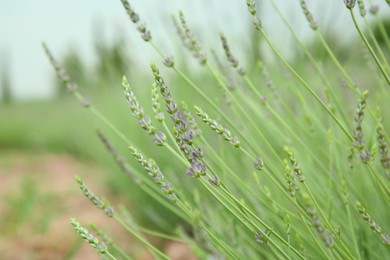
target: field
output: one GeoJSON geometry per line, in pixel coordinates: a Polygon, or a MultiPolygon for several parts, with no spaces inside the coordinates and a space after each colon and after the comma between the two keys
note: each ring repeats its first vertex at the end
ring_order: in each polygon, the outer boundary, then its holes
{"type": "MultiPolygon", "coordinates": [[[[238,41],[231,41],[229,33],[216,35],[222,42],[211,51],[203,48],[184,13],[179,13],[176,18],[177,40],[182,40],[183,48],[174,58],[164,52],[164,47],[154,43],[153,28],[146,27],[142,18],[126,1],[122,1],[125,15],[129,16],[131,28],[161,57],[141,73],[128,72],[121,58],[109,64],[91,79],[68,59],[57,59],[55,50],[43,43],[42,58],[47,58],[58,77],[61,90],[55,99],[39,102],[1,104],[0,109],[0,196],[3,202],[0,207],[0,259],[109,259],[384,259],[390,257],[389,244],[390,158],[388,152],[390,113],[388,106],[390,87],[390,55],[389,20],[380,19],[373,10],[365,15],[361,1],[347,1],[343,11],[359,21],[350,28],[357,31],[346,45],[339,44],[336,35],[322,33],[305,2],[301,0],[302,8],[315,37],[309,42],[301,41],[287,20],[286,25],[296,45],[293,56],[285,59],[267,34],[268,22],[259,20],[255,4],[248,0],[242,11],[248,10],[248,24],[252,26],[250,40],[255,47],[242,62],[234,54],[241,47],[238,41]],[[113,239],[109,239],[88,224],[93,224],[113,239]],[[364,15],[372,16],[373,22],[368,23],[364,15]]],[[[122,56],[124,49],[105,49],[105,55],[122,56]]]]}

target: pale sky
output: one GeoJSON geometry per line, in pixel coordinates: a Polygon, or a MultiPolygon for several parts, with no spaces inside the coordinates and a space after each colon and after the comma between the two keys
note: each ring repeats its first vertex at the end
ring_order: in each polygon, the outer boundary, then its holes
{"type": "MultiPolygon", "coordinates": [[[[0,61],[1,65],[6,57],[9,62],[14,96],[21,100],[43,98],[51,96],[54,90],[52,83],[53,72],[41,48],[41,42],[45,41],[58,59],[71,47],[79,49],[84,59],[93,62],[93,25],[100,24],[99,30],[104,38],[109,41],[118,33],[124,34],[125,38],[131,39],[132,46],[129,50],[130,54],[142,60],[145,66],[151,61],[158,58],[154,55],[153,50],[140,39],[138,33],[130,22],[119,0],[0,0],[0,61]]],[[[245,38],[250,20],[246,9],[245,0],[135,0],[130,2],[151,31],[156,42],[167,53],[175,54],[174,46],[171,41],[179,42],[170,18],[170,14],[176,14],[178,10],[183,10],[190,26],[197,33],[202,32],[199,38],[206,51],[220,46],[218,34],[222,31],[227,35],[232,45],[242,46],[241,40],[245,38]]],[[[308,0],[307,2],[320,26],[321,30],[334,30],[339,33],[344,30],[348,33],[340,35],[347,37],[355,32],[351,28],[351,22],[341,0],[308,0]]],[[[283,53],[287,54],[290,47],[288,34],[280,20],[271,7],[268,0],[262,0],[264,4],[262,11],[262,19],[267,32],[276,43],[283,53]]],[[[275,0],[279,5],[298,33],[304,38],[309,38],[312,34],[299,6],[299,0],[275,0]]],[[[382,15],[390,15],[390,10],[384,0],[378,2],[382,15]]],[[[241,50],[237,56],[244,55],[245,50],[241,50]]]]}

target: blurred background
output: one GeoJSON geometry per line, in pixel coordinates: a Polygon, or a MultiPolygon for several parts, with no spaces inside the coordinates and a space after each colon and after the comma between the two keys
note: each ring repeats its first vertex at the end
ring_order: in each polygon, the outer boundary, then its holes
{"type": "MultiPolygon", "coordinates": [[[[89,259],[97,258],[93,250],[83,244],[73,232],[68,222],[70,217],[78,217],[81,222],[91,222],[104,225],[105,229],[120,235],[120,229],[105,219],[104,215],[94,209],[82,196],[73,180],[75,175],[81,175],[89,185],[96,189],[96,193],[110,198],[112,202],[125,204],[144,225],[168,230],[172,227],[163,219],[154,219],[154,212],[162,210],[155,204],[145,204],[148,199],[122,174],[96,137],[95,130],[101,125],[69,95],[58,81],[40,44],[45,42],[86,96],[112,121],[131,136],[137,145],[151,145],[151,140],[139,128],[131,117],[121,92],[121,78],[125,73],[141,102],[148,105],[152,80],[149,63],[153,61],[162,67],[161,60],[151,47],[143,41],[126,14],[119,0],[115,1],[71,0],[1,0],[0,7],[0,198],[0,259],[62,259],[66,258],[89,259]]],[[[224,32],[240,61],[255,75],[258,61],[266,62],[271,68],[275,62],[273,57],[253,28],[243,0],[188,1],[170,0],[145,0],[130,2],[151,31],[155,43],[166,53],[175,56],[176,64],[201,82],[208,81],[196,59],[188,59],[189,54],[182,45],[170,17],[181,9],[206,52],[222,54],[218,33],[224,32]]],[[[325,5],[323,1],[307,1],[321,30],[336,53],[352,66],[360,54],[352,52],[360,43],[342,0],[330,0],[325,5]]],[[[298,64],[303,55],[269,1],[258,1],[258,9],[266,30],[281,52],[292,63],[298,64]]],[[[325,64],[329,58],[318,44],[302,12],[298,0],[278,0],[278,5],[298,35],[325,64]]],[[[375,23],[379,17],[385,22],[386,28],[390,28],[390,10],[384,1],[379,1],[379,16],[368,17],[375,31],[375,23]]],[[[190,95],[180,87],[181,81],[170,71],[163,69],[163,75],[177,87],[175,95],[180,96],[190,95]]],[[[126,153],[126,145],[113,141],[121,152],[126,153]]],[[[146,257],[145,252],[137,252],[139,258],[146,257]]],[[[129,250],[137,251],[136,243],[129,250]]],[[[161,160],[169,164],[169,157],[161,160]]]]}

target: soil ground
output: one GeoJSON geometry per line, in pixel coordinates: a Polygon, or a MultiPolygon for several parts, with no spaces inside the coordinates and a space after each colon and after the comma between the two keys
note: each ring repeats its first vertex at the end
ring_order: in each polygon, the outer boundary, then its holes
{"type": "MultiPolygon", "coordinates": [[[[87,186],[96,193],[108,197],[113,201],[102,182],[101,171],[95,166],[85,164],[67,155],[56,155],[43,153],[12,151],[1,151],[0,157],[0,259],[92,259],[101,259],[96,253],[86,242],[79,239],[70,224],[70,218],[74,217],[87,228],[91,222],[120,242],[120,246],[130,253],[136,259],[151,259],[146,250],[139,244],[115,222],[106,216],[81,194],[73,176],[78,175],[83,179],[88,179],[87,186]]],[[[166,252],[173,259],[194,259],[187,246],[179,243],[165,242],[166,252]]]]}

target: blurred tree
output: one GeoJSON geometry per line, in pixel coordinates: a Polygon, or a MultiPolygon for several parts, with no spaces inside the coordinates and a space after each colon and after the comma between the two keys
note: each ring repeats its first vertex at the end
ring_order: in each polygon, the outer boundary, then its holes
{"type": "Polygon", "coordinates": [[[93,34],[95,50],[97,59],[97,63],[94,68],[94,71],[97,77],[99,83],[110,83],[119,79],[121,79],[122,75],[128,72],[129,66],[130,58],[126,49],[126,41],[123,35],[126,35],[119,30],[115,33],[116,37],[114,38],[112,43],[107,43],[106,38],[102,29],[103,26],[100,23],[100,19],[94,23],[94,27],[93,34]]]}
{"type": "Polygon", "coordinates": [[[383,46],[384,46],[386,43],[388,47],[390,44],[390,18],[385,18],[383,19],[378,21],[372,25],[373,32],[378,43],[383,46]]]}
{"type": "MultiPolygon", "coordinates": [[[[86,78],[87,70],[82,59],[78,53],[76,49],[77,48],[71,47],[67,52],[63,58],[61,63],[62,65],[68,73],[72,80],[83,86],[85,85],[87,86],[90,84],[86,84],[86,78]]],[[[65,93],[66,89],[63,87],[61,82],[57,81],[57,86],[58,94],[61,95],[65,93]]]]}
{"type": "Polygon", "coordinates": [[[9,55],[3,54],[1,60],[0,69],[1,85],[2,97],[2,101],[4,104],[8,104],[12,103],[13,98],[11,89],[12,87],[11,81],[10,64],[8,56],[9,55]]]}
{"type": "Polygon", "coordinates": [[[119,37],[114,40],[113,45],[109,45],[102,41],[95,42],[95,45],[97,57],[97,62],[95,70],[100,82],[111,82],[114,80],[120,79],[122,75],[128,71],[129,65],[128,67],[129,58],[126,54],[125,45],[125,39],[119,37]]]}
{"type": "MultiPolygon", "coordinates": [[[[126,50],[126,40],[121,36],[116,37],[111,44],[107,43],[101,33],[96,31],[94,39],[94,44],[96,56],[96,63],[89,67],[78,52],[76,48],[70,48],[66,53],[61,60],[62,65],[68,73],[72,80],[84,88],[84,87],[96,89],[106,86],[111,86],[113,82],[117,82],[121,80],[123,74],[127,74],[129,69],[131,60],[126,50]]],[[[59,95],[63,95],[66,91],[63,87],[61,83],[57,81],[59,95]]],[[[120,32],[115,35],[122,35],[120,32]]]]}

